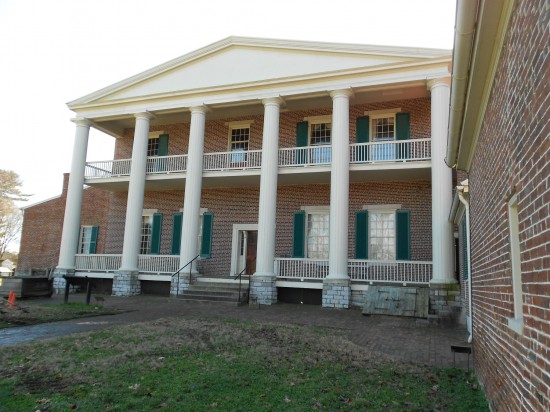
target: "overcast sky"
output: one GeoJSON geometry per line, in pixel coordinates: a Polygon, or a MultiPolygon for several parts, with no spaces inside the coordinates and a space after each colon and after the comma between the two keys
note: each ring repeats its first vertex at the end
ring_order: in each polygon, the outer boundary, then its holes
{"type": "MultiPolygon", "coordinates": [[[[13,170],[20,175],[25,192],[33,195],[27,205],[61,194],[62,174],[70,170],[75,125],[69,120],[75,115],[65,106],[68,102],[157,65],[232,35],[285,39],[452,49],[456,0],[271,0],[20,0],[0,0],[0,116],[2,120],[0,168],[13,170]]],[[[89,140],[88,161],[113,159],[114,139],[92,129],[89,140]]]]}

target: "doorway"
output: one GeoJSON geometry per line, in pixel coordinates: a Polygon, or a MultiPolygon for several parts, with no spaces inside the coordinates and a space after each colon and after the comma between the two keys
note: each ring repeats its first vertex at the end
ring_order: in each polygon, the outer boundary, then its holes
{"type": "Polygon", "coordinates": [[[258,229],[257,224],[235,224],[233,228],[233,240],[231,270],[231,275],[237,275],[242,272],[247,275],[253,275],[256,270],[256,261],[257,247],[258,229]]]}

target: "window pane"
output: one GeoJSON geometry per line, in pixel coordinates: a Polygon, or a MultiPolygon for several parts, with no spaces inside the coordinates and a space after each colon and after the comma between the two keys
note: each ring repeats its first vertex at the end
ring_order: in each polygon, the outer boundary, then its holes
{"type": "Polygon", "coordinates": [[[395,124],[394,115],[389,117],[379,118],[372,119],[373,139],[375,141],[389,141],[394,140],[395,136],[395,124]]]}
{"type": "Polygon", "coordinates": [[[148,140],[147,155],[148,156],[158,156],[159,142],[159,138],[151,138],[148,140]]]}
{"type": "Polygon", "coordinates": [[[395,213],[391,212],[369,212],[369,259],[378,260],[395,260],[395,252],[396,248],[395,243],[395,213]]]}
{"type": "Polygon", "coordinates": [[[331,143],[331,123],[321,123],[319,124],[311,124],[311,128],[310,145],[327,145],[331,143]]]}
{"type": "Polygon", "coordinates": [[[140,254],[149,254],[151,249],[152,229],[152,216],[142,216],[142,227],[140,247],[140,254]]]}
{"type": "Polygon", "coordinates": [[[90,249],[92,233],[92,227],[90,226],[82,226],[80,232],[80,236],[78,249],[78,253],[81,254],[88,254],[90,253],[90,249]]]}
{"type": "Polygon", "coordinates": [[[314,259],[328,259],[329,233],[329,214],[308,214],[307,231],[307,257],[314,259]]]}

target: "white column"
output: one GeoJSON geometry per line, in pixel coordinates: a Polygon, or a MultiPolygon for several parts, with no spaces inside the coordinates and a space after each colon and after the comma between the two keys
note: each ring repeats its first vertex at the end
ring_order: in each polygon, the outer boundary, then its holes
{"type": "Polygon", "coordinates": [[[119,272],[138,272],[138,257],[140,249],[145,184],[148,140],[150,120],[153,116],[147,112],[134,114],[136,119],[134,137],[132,152],[132,159],[128,195],[124,239],[122,260],[119,272]]]}
{"type": "MultiPolygon", "coordinates": [[[[184,199],[184,209],[182,227],[181,249],[180,258],[180,267],[184,266],[190,261],[197,256],[197,246],[199,226],[202,182],[204,143],[205,121],[207,108],[204,106],[191,107],[191,118],[188,157],[184,199]]],[[[193,266],[193,272],[197,272],[193,266]]],[[[186,268],[184,272],[188,273],[186,268]]]]}
{"type": "Polygon", "coordinates": [[[74,271],[75,267],[75,256],[78,246],[80,230],[80,217],[82,201],[84,179],[90,124],[86,119],[75,119],[74,122],[76,126],[71,168],[67,193],[65,211],[58,266],[57,270],[65,273],[74,271]]]}
{"type": "Polygon", "coordinates": [[[262,151],[262,160],[259,205],[257,254],[256,271],[255,276],[263,276],[274,277],[275,240],[276,238],[276,211],[277,189],[278,165],[278,150],[280,106],[283,101],[279,98],[272,98],[263,100],[264,108],[264,117],[262,151]]]}
{"type": "Polygon", "coordinates": [[[348,253],[348,220],[349,198],[349,100],[352,93],[351,90],[337,90],[330,93],[333,100],[332,131],[331,141],[332,145],[331,175],[329,253],[329,274],[326,279],[350,279],[347,273],[348,253]]]}
{"type": "Polygon", "coordinates": [[[428,81],[428,88],[431,92],[431,103],[432,165],[431,169],[432,189],[432,244],[433,276],[431,282],[437,284],[454,283],[453,258],[453,227],[448,218],[452,203],[452,170],[445,163],[449,114],[450,84],[450,78],[441,78],[428,81]]]}

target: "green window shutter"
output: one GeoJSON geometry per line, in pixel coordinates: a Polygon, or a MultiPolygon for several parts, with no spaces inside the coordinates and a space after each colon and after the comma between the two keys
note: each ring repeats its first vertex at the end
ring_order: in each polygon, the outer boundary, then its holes
{"type": "Polygon", "coordinates": [[[182,227],[183,213],[176,213],[173,217],[172,243],[172,252],[171,250],[172,255],[179,255],[181,251],[181,235],[182,227]]]}
{"type": "Polygon", "coordinates": [[[151,247],[150,254],[160,254],[161,237],[162,229],[162,213],[155,213],[153,216],[152,234],[151,239],[151,247]]]}
{"type": "Polygon", "coordinates": [[[467,239],[466,216],[462,220],[462,253],[463,275],[463,279],[466,280],[469,278],[469,269],[467,252],[468,248],[467,239]]]}
{"type": "Polygon", "coordinates": [[[406,210],[397,210],[396,213],[396,260],[410,260],[410,211],[406,210]]]}
{"type": "MultiPolygon", "coordinates": [[[[304,147],[308,146],[309,142],[308,131],[309,133],[308,121],[298,122],[296,126],[296,147],[304,147]]],[[[302,164],[306,163],[307,155],[307,149],[298,150],[296,154],[296,164],[302,164]]]]}
{"type": "Polygon", "coordinates": [[[168,154],[168,145],[169,135],[165,134],[159,136],[158,155],[159,156],[167,156],[168,154]]]}
{"type": "Polygon", "coordinates": [[[92,254],[96,254],[97,252],[97,247],[98,229],[98,225],[94,225],[92,228],[90,245],[89,249],[89,253],[92,254]]]}
{"type": "Polygon", "coordinates": [[[370,123],[369,116],[361,116],[356,119],[356,143],[368,143],[370,139],[370,123]]]}
{"type": "MultiPolygon", "coordinates": [[[[409,113],[396,113],[396,140],[401,141],[410,140],[410,117],[409,113]]],[[[397,160],[406,160],[410,158],[410,148],[408,143],[402,143],[404,144],[399,144],[397,152],[397,160]]]]}
{"type": "Polygon", "coordinates": [[[201,243],[200,252],[201,257],[211,257],[212,251],[212,241],[213,219],[213,213],[209,212],[203,213],[202,235],[202,239],[201,243]]]}
{"type": "Polygon", "coordinates": [[[365,210],[356,212],[355,242],[355,259],[368,259],[368,211],[365,210]]]}
{"type": "Polygon", "coordinates": [[[292,258],[305,258],[305,233],[306,215],[306,211],[294,211],[293,230],[293,241],[292,258]]]}

